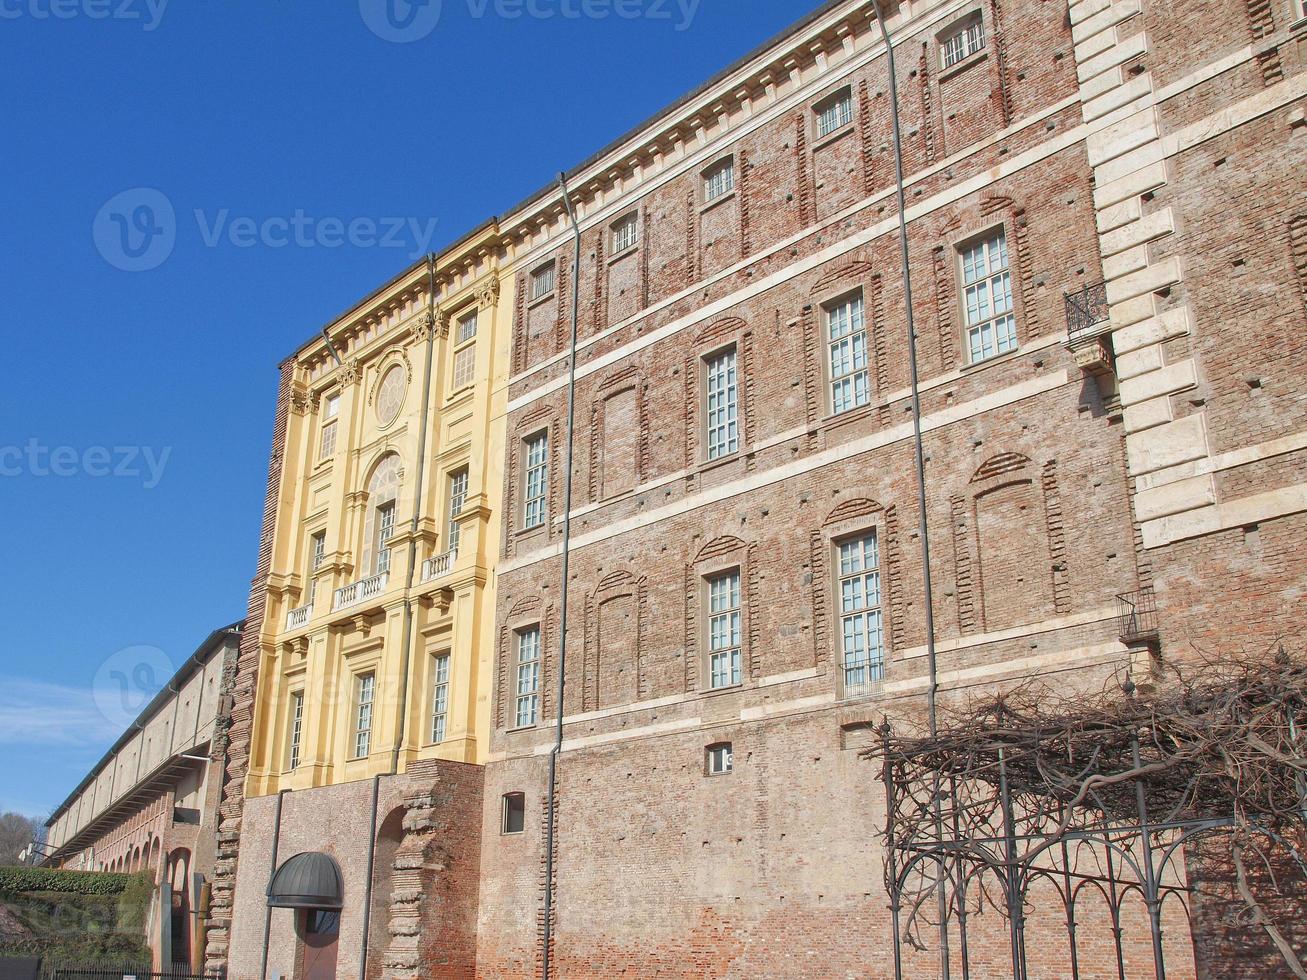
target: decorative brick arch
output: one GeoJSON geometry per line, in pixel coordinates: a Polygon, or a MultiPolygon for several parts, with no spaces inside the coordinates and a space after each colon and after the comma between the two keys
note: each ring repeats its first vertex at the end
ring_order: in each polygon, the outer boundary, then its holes
{"type": "Polygon", "coordinates": [[[606,378],[597,389],[591,407],[589,441],[589,476],[588,487],[590,502],[595,503],[612,494],[606,492],[605,477],[604,433],[610,402],[629,391],[634,393],[637,434],[634,458],[634,486],[638,487],[648,478],[650,461],[650,430],[647,405],[647,382],[641,369],[635,365],[629,365],[606,378]]]}
{"type": "Polygon", "coordinates": [[[628,602],[635,620],[633,649],[629,651],[633,662],[618,667],[618,673],[634,670],[633,697],[619,698],[608,703],[626,703],[643,700],[648,694],[647,667],[644,656],[646,633],[649,621],[648,608],[647,579],[625,570],[619,570],[606,575],[585,599],[585,616],[581,682],[582,694],[581,711],[590,711],[606,706],[600,680],[608,665],[602,662],[616,647],[601,636],[605,607],[621,602],[628,602]]]}
{"type": "Polygon", "coordinates": [[[741,658],[742,676],[755,680],[762,674],[761,651],[758,634],[759,618],[757,611],[758,593],[758,566],[755,542],[747,542],[733,535],[721,535],[705,543],[685,566],[684,588],[685,606],[685,691],[692,692],[700,688],[706,651],[703,642],[703,583],[709,575],[735,567],[739,567],[741,584],[742,642],[741,658]]]}

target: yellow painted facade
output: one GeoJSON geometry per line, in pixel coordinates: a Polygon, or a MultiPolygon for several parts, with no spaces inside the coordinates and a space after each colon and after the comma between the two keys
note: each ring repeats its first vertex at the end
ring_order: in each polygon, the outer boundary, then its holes
{"type": "Polygon", "coordinates": [[[482,763],[489,740],[494,640],[494,568],[500,545],[498,502],[502,497],[505,404],[514,279],[498,264],[496,227],[489,225],[430,262],[422,260],[341,318],[296,354],[289,383],[282,480],[279,491],[254,719],[247,795],[258,796],[401,772],[413,761],[433,758],[482,763]]]}

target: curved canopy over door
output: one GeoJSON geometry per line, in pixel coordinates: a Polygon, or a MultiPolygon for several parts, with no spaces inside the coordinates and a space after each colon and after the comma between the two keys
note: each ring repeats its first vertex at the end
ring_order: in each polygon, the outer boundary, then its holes
{"type": "Polygon", "coordinates": [[[342,909],[342,877],[337,863],[330,856],[320,852],[304,852],[291,857],[280,866],[272,878],[267,891],[268,905],[272,907],[289,908],[342,909]]]}

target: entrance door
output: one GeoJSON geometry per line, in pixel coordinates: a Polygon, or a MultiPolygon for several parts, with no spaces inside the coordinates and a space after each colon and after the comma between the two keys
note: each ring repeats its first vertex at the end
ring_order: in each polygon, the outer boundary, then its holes
{"type": "Polygon", "coordinates": [[[336,972],[340,911],[310,909],[304,911],[302,932],[303,942],[303,966],[301,974],[302,980],[335,980],[336,972]]]}

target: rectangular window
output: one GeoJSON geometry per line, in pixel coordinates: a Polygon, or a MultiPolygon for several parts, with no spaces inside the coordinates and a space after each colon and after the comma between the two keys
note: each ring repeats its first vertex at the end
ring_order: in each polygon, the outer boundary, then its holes
{"type": "Polygon", "coordinates": [[[839,544],[839,581],[842,659],[846,692],[855,692],[882,678],[884,661],[880,581],[877,538],[873,534],[839,544]]]}
{"type": "Polygon", "coordinates": [[[545,523],[548,482],[548,432],[541,432],[526,441],[526,470],[524,506],[524,525],[528,529],[540,526],[545,523]]]}
{"type": "Polygon", "coordinates": [[[447,552],[457,552],[460,538],[460,526],[456,518],[461,513],[466,500],[468,489],[468,469],[461,469],[450,476],[447,533],[447,552]]]}
{"type": "Polygon", "coordinates": [[[317,571],[321,566],[325,558],[325,531],[313,534],[311,538],[311,571],[317,571]]]}
{"type": "Polygon", "coordinates": [[[289,745],[288,760],[291,771],[298,768],[300,761],[304,704],[304,693],[300,691],[291,694],[289,745]]]}
{"type": "Polygon", "coordinates": [[[741,683],[740,649],[741,634],[740,572],[736,570],[709,580],[709,659],[710,687],[715,688],[732,686],[741,683]]]}
{"type": "Polygon", "coordinates": [[[721,743],[707,747],[707,775],[723,775],[733,771],[733,753],[731,743],[721,743]]]}
{"type": "Polygon", "coordinates": [[[727,158],[704,173],[704,194],[705,202],[710,202],[733,191],[735,186],[734,162],[732,158],[727,158]]]}
{"type": "Polygon", "coordinates": [[[326,460],[334,455],[336,444],[336,431],[340,397],[338,393],[326,397],[323,402],[322,422],[320,433],[319,460],[326,460]]]}
{"type": "Polygon", "coordinates": [[[1005,233],[1001,228],[996,233],[961,250],[963,281],[963,295],[970,362],[974,363],[1015,349],[1017,345],[1016,326],[1005,233]]]}
{"type": "Polygon", "coordinates": [[[455,351],[453,361],[453,376],[452,385],[454,390],[459,390],[472,384],[475,377],[476,351],[476,340],[478,321],[478,312],[474,310],[458,320],[455,337],[455,351]]]}
{"type": "Polygon", "coordinates": [[[553,292],[555,287],[555,262],[550,262],[531,273],[531,279],[530,296],[533,301],[543,298],[553,292]]]}
{"type": "Polygon", "coordinates": [[[533,627],[517,633],[516,706],[516,727],[520,728],[534,725],[537,721],[539,706],[540,660],[540,627],[533,627]]]}
{"type": "Polygon", "coordinates": [[[359,759],[367,757],[370,751],[370,738],[373,720],[373,706],[375,690],[375,675],[370,673],[359,676],[356,681],[356,701],[353,752],[354,758],[359,759]]]}
{"type": "Polygon", "coordinates": [[[738,399],[735,350],[733,348],[709,358],[706,365],[707,401],[707,436],[708,456],[710,460],[729,455],[738,450],[738,399]]]}
{"type": "Polygon", "coordinates": [[[815,110],[817,115],[817,137],[822,138],[852,123],[852,97],[850,91],[846,90],[839,93],[817,106],[815,110]]]}
{"type": "Polygon", "coordinates": [[[983,49],[985,45],[984,29],[981,19],[977,17],[959,30],[941,41],[941,58],[943,68],[949,68],[983,49]]]}
{"type": "Polygon", "coordinates": [[[525,820],[525,797],[523,793],[508,793],[503,796],[502,834],[515,834],[523,832],[525,820]]]}
{"type": "Polygon", "coordinates": [[[380,506],[377,511],[376,560],[375,575],[390,571],[391,561],[391,549],[385,545],[393,535],[395,528],[395,506],[393,502],[380,506]]]}
{"type": "Polygon", "coordinates": [[[860,294],[827,309],[829,363],[832,411],[836,414],[867,404],[869,400],[868,373],[868,339],[865,324],[864,300],[860,294]]]}
{"type": "Polygon", "coordinates": [[[633,213],[624,217],[612,225],[611,232],[611,254],[615,255],[635,246],[637,239],[637,215],[633,213]]]}
{"type": "Polygon", "coordinates": [[[449,654],[440,654],[433,659],[432,731],[431,740],[434,744],[445,740],[448,706],[448,698],[450,659],[449,654]]]}

